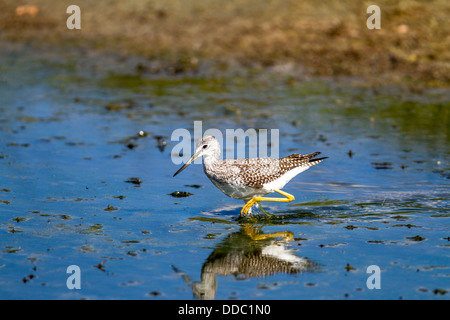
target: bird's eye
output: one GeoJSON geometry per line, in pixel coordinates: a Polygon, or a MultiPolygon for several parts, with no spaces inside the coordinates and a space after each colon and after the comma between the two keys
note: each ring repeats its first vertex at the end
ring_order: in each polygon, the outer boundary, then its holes
{"type": "Polygon", "coordinates": [[[207,147],[207,145],[203,145],[203,149],[206,149],[207,147]]]}

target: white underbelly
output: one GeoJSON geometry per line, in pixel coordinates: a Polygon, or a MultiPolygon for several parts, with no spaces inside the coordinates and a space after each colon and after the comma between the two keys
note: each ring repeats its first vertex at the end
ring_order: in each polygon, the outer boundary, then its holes
{"type": "Polygon", "coordinates": [[[238,199],[242,199],[247,201],[256,195],[261,196],[263,196],[269,193],[264,189],[258,189],[245,186],[239,186],[230,184],[222,183],[213,179],[211,179],[211,180],[215,186],[223,192],[223,193],[232,198],[238,199]]]}
{"type": "Polygon", "coordinates": [[[290,180],[302,172],[310,168],[310,166],[304,166],[302,167],[298,167],[285,173],[284,175],[273,181],[265,184],[262,188],[254,188],[246,186],[239,185],[226,183],[217,180],[212,176],[211,176],[205,171],[207,175],[214,185],[229,197],[237,199],[242,199],[246,201],[250,200],[254,196],[264,196],[277,190],[281,190],[290,180]]]}
{"type": "Polygon", "coordinates": [[[290,180],[302,172],[310,168],[310,166],[306,166],[302,167],[298,167],[285,173],[284,175],[275,180],[264,185],[264,189],[269,193],[272,192],[277,189],[277,190],[281,190],[290,180]]]}

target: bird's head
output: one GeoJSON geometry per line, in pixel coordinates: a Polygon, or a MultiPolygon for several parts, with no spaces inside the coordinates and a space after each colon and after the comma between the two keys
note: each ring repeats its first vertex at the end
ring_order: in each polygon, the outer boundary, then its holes
{"type": "Polygon", "coordinates": [[[206,137],[199,139],[197,143],[195,151],[191,158],[172,176],[175,176],[185,169],[189,165],[198,158],[202,156],[206,158],[210,157],[214,157],[215,159],[219,158],[220,154],[220,145],[218,141],[212,136],[206,136],[206,137]]]}

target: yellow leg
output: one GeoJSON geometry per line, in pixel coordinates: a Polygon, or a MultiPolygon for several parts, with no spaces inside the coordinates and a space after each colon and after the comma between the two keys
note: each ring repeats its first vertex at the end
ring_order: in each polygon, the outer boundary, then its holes
{"type": "Polygon", "coordinates": [[[246,225],[248,226],[243,226],[243,228],[247,234],[248,235],[250,236],[252,240],[263,240],[271,238],[282,237],[282,241],[286,241],[292,239],[294,235],[292,232],[288,231],[265,234],[263,234],[257,233],[255,228],[251,228],[253,227],[246,225]]]}
{"type": "Polygon", "coordinates": [[[250,209],[254,204],[259,202],[261,201],[265,201],[286,202],[290,202],[294,200],[295,198],[294,196],[288,193],[284,192],[280,190],[273,190],[276,192],[286,197],[287,198],[269,198],[257,196],[255,196],[245,204],[241,210],[241,215],[246,215],[250,209]]]}

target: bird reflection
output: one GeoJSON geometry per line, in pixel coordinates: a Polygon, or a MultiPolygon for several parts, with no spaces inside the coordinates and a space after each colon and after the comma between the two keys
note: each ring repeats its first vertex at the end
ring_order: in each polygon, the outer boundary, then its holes
{"type": "Polygon", "coordinates": [[[217,291],[217,284],[216,275],[226,276],[233,275],[239,279],[244,279],[250,277],[261,277],[279,273],[295,274],[303,272],[311,272],[316,270],[318,265],[310,260],[295,255],[292,249],[287,249],[284,242],[293,238],[293,234],[289,231],[264,234],[261,229],[250,225],[243,225],[239,231],[231,234],[220,243],[219,243],[206,260],[202,267],[200,281],[193,281],[185,274],[173,266],[174,270],[183,277],[192,288],[195,298],[200,299],[214,299],[217,291]]]}

